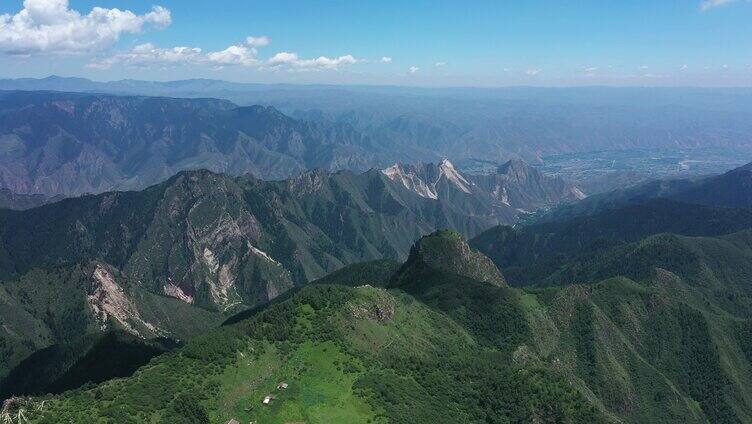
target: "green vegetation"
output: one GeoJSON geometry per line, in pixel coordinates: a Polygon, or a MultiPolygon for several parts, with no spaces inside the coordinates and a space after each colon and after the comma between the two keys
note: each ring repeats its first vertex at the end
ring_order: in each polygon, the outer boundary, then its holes
{"type": "Polygon", "coordinates": [[[409,296],[372,287],[348,288],[343,286],[311,285],[259,312],[251,318],[193,339],[184,348],[155,358],[132,377],[108,381],[96,387],[75,390],[46,400],[40,411],[27,413],[32,422],[88,421],[107,419],[127,422],[208,422],[224,422],[232,418],[274,423],[301,421],[315,423],[469,421],[502,422],[529,421],[537,416],[547,421],[594,422],[603,418],[566,381],[563,375],[532,364],[515,365],[510,354],[478,345],[473,337],[450,319],[409,296]],[[269,395],[274,397],[267,406],[261,402],[269,395]],[[277,388],[282,381],[289,386],[277,388]]]}
{"type": "MultiPolygon", "coordinates": [[[[499,228],[475,240],[473,244],[487,251],[496,262],[468,245],[457,231],[438,231],[415,242],[405,263],[377,260],[348,266],[312,284],[294,287],[269,302],[232,316],[220,327],[189,339],[183,347],[154,357],[134,349],[128,357],[143,365],[132,375],[83,386],[55,395],[43,395],[18,404],[32,422],[225,422],[230,419],[264,422],[354,423],[513,422],[739,423],[752,421],[752,229],[718,235],[746,223],[743,210],[703,207],[674,218],[679,203],[657,200],[648,207],[644,204],[560,223],[548,223],[520,229],[499,228]],[[694,236],[656,231],[665,227],[694,236]],[[497,263],[511,264],[502,276],[497,263]],[[705,219],[711,220],[701,229],[691,227],[705,219]],[[525,288],[508,287],[505,277],[517,284],[525,288]]],[[[35,287],[16,280],[0,287],[0,294],[11,328],[25,328],[41,342],[85,330],[96,322],[75,319],[73,298],[87,290],[91,264],[28,272],[23,278],[37,277],[43,283],[35,287]]],[[[167,302],[158,302],[123,275],[113,271],[113,275],[138,302],[144,317],[183,316],[167,302]]],[[[89,357],[50,350],[61,366],[83,376],[82,365],[97,370],[96,360],[107,350],[93,342],[89,357]]],[[[23,343],[8,332],[0,339],[0,353],[11,359],[23,343]]],[[[329,196],[342,196],[351,180],[345,179],[326,189],[329,196]]],[[[343,239],[348,249],[372,249],[357,236],[343,239]]],[[[324,204],[310,200],[299,204],[317,217],[324,204]]],[[[45,387],[72,388],[82,383],[55,386],[66,379],[53,374],[45,387]]],[[[301,264],[325,263],[325,255],[309,254],[301,264]]],[[[44,374],[49,364],[27,363],[44,374]]],[[[288,249],[284,238],[272,249],[288,249]]],[[[351,202],[373,202],[356,195],[351,202]]],[[[98,372],[92,382],[110,377],[98,372]]],[[[196,217],[209,212],[196,207],[196,217]]]]}
{"type": "MultiPolygon", "coordinates": [[[[388,290],[367,285],[354,288],[341,285],[313,284],[282,297],[242,319],[190,340],[184,348],[154,358],[131,377],[111,380],[94,387],[77,389],[58,396],[37,399],[41,410],[27,413],[32,422],[116,420],[120,422],[224,422],[231,419],[277,423],[296,421],[329,423],[512,422],[595,422],[609,420],[570,383],[567,374],[554,369],[539,360],[519,302],[520,294],[503,287],[444,271],[445,280],[415,285],[423,289],[411,295],[396,289],[388,290]],[[273,396],[268,405],[261,403],[266,396],[273,396]],[[458,283],[457,291],[445,290],[458,283]],[[519,354],[532,348],[528,356],[519,354]]],[[[419,275],[404,267],[393,281],[404,281],[419,275]]]]}
{"type": "Polygon", "coordinates": [[[636,242],[647,236],[664,233],[692,236],[717,236],[752,228],[752,211],[748,208],[730,208],[688,204],[661,198],[613,209],[600,210],[592,215],[585,215],[561,221],[542,222],[522,227],[497,226],[482,233],[470,241],[471,246],[491,258],[496,265],[502,269],[509,284],[516,287],[544,284],[547,277],[570,262],[595,257],[603,250],[625,243],[636,242]]]}

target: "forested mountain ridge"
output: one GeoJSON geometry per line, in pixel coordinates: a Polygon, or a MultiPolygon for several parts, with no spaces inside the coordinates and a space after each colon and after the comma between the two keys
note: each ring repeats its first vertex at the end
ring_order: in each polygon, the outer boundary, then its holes
{"type": "MultiPolygon", "coordinates": [[[[248,421],[279,422],[304,419],[311,422],[399,422],[410,423],[436,421],[493,422],[536,419],[599,422],[610,420],[567,383],[565,375],[545,368],[537,360],[512,361],[513,344],[529,339],[528,328],[498,321],[511,333],[489,338],[490,333],[477,326],[478,318],[460,324],[443,312],[403,292],[364,285],[356,287],[314,284],[295,290],[252,313],[249,317],[193,339],[183,348],[151,361],[132,377],[110,381],[94,388],[69,392],[40,404],[21,397],[5,403],[10,413],[22,409],[31,422],[107,417],[130,421],[226,422],[232,418],[248,421]],[[271,398],[268,405],[261,403],[265,397],[271,398]],[[146,395],[151,401],[138,401],[146,395]]],[[[506,309],[503,313],[516,322],[525,322],[510,290],[444,271],[465,284],[483,284],[498,298],[495,305],[506,309]]],[[[462,246],[457,236],[445,233],[434,247],[462,246]]],[[[422,242],[433,244],[430,236],[422,242]]]]}
{"type": "MultiPolygon", "coordinates": [[[[10,332],[0,335],[4,365],[1,375],[36,349],[72,342],[82,335],[119,328],[143,338],[162,337],[185,339],[206,330],[235,311],[265,303],[293,287],[319,278],[348,264],[377,259],[405,259],[414,240],[438,228],[452,228],[469,237],[494,225],[514,222],[523,204],[503,204],[468,180],[472,193],[446,187],[434,198],[422,196],[376,169],[364,173],[309,171],[287,180],[265,181],[249,176],[236,177],[204,171],[185,171],[163,183],[135,192],[112,192],[69,199],[24,211],[0,210],[0,301],[5,307],[1,314],[10,332]]],[[[546,197],[535,204],[546,204],[552,200],[546,197]]],[[[505,181],[510,190],[520,190],[505,181]]]]}
{"type": "Polygon", "coordinates": [[[738,231],[752,227],[752,208],[732,208],[690,204],[663,198],[655,198],[644,202],[610,209],[606,208],[597,212],[560,220],[545,221],[524,226],[514,227],[503,225],[488,229],[471,240],[470,244],[491,258],[501,268],[507,270],[506,275],[511,285],[518,286],[540,284],[562,264],[573,259],[573,255],[597,255],[599,251],[628,242],[634,242],[646,236],[662,233],[671,233],[693,236],[716,236],[738,231]]]}
{"type": "Polygon", "coordinates": [[[750,317],[737,315],[723,296],[707,297],[708,292],[738,288],[737,299],[748,305],[751,291],[728,274],[733,264],[712,260],[713,254],[685,254],[689,251],[702,252],[715,245],[734,246],[723,254],[727,261],[748,261],[752,244],[748,231],[721,237],[648,236],[629,248],[647,249],[643,255],[627,254],[629,265],[617,269],[609,261],[591,263],[592,281],[540,289],[518,289],[492,283],[501,274],[494,266],[472,266],[485,261],[457,233],[442,231],[423,238],[412,248],[410,258],[386,281],[369,279],[368,266],[380,275],[386,264],[371,262],[340,275],[348,285],[313,284],[292,291],[267,305],[242,314],[222,328],[190,340],[185,347],[151,361],[133,376],[52,397],[14,399],[7,409],[13,412],[23,409],[32,422],[103,417],[134,421],[155,420],[223,422],[233,419],[273,422],[304,419],[310,422],[432,422],[446,420],[472,422],[646,422],[731,423],[748,421],[752,414],[752,355],[749,347],[750,317]],[[432,258],[450,254],[457,256],[453,264],[435,262],[432,258]],[[261,402],[266,396],[272,396],[269,406],[261,402]],[[468,276],[467,270],[485,271],[468,276]]]}
{"type": "Polygon", "coordinates": [[[0,188],[0,209],[5,209],[22,210],[29,209],[49,203],[62,199],[62,196],[56,196],[50,197],[38,194],[35,195],[21,194],[14,193],[10,190],[6,188],[0,188]]]}

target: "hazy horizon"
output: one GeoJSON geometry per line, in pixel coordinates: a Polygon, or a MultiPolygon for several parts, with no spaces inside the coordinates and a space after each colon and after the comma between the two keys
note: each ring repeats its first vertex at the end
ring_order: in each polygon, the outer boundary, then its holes
{"type": "Polygon", "coordinates": [[[398,88],[435,90],[450,89],[542,89],[647,89],[676,89],[719,90],[752,89],[752,82],[745,85],[714,86],[710,85],[614,85],[601,84],[561,85],[532,85],[528,84],[488,85],[418,85],[378,83],[314,82],[268,82],[246,81],[222,78],[200,77],[173,79],[168,79],[117,78],[113,79],[101,78],[92,78],[80,75],[67,75],[51,74],[44,76],[21,76],[7,77],[0,74],[0,80],[33,80],[38,81],[58,79],[82,79],[97,83],[113,83],[129,81],[142,82],[170,83],[192,81],[210,81],[242,85],[309,87],[323,86],[330,87],[398,88]]]}

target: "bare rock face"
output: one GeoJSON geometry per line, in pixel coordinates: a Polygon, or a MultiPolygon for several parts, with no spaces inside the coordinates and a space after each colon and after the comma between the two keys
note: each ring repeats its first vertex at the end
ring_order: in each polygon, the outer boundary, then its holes
{"type": "Polygon", "coordinates": [[[92,275],[92,283],[89,295],[87,297],[87,302],[93,315],[100,326],[101,331],[106,331],[112,323],[116,323],[128,332],[141,337],[151,336],[165,333],[161,329],[143,319],[134,303],[128,296],[123,288],[116,280],[113,270],[104,264],[97,263],[92,275]]]}
{"type": "Polygon", "coordinates": [[[151,227],[142,243],[147,248],[136,251],[126,267],[128,274],[136,281],[157,281],[153,289],[187,303],[208,306],[227,312],[243,304],[269,300],[292,286],[292,277],[279,261],[257,246],[263,234],[262,226],[243,198],[243,194],[230,178],[207,172],[180,174],[168,188],[156,208],[151,227]],[[257,294],[249,293],[249,288],[255,290],[257,294]],[[247,280],[254,277],[254,283],[247,280]]]}
{"type": "Polygon", "coordinates": [[[483,199],[489,208],[509,209],[518,213],[530,212],[543,208],[548,208],[560,203],[583,199],[585,195],[579,188],[559,177],[549,176],[520,160],[512,160],[498,167],[496,171],[489,174],[477,175],[463,175],[449,160],[445,159],[437,164],[418,164],[414,165],[396,164],[380,171],[388,178],[420,196],[434,200],[460,194],[470,195],[477,199],[483,199]]]}
{"type": "Polygon", "coordinates": [[[189,304],[193,304],[194,300],[194,296],[188,293],[181,287],[174,282],[171,278],[168,278],[168,282],[163,288],[165,295],[178,299],[184,302],[189,304]]]}
{"type": "Polygon", "coordinates": [[[14,396],[4,400],[0,414],[0,422],[4,423],[20,423],[28,421],[28,416],[31,416],[33,412],[40,411],[44,406],[45,401],[35,401],[30,397],[22,397],[14,396]]]}

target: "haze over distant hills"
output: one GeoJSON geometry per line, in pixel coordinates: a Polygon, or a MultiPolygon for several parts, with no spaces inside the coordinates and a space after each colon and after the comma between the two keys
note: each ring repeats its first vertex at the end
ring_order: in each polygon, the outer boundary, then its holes
{"type": "MultiPolygon", "coordinates": [[[[604,87],[562,88],[436,89],[401,87],[261,85],[205,80],[158,82],[128,80],[100,83],[83,79],[52,77],[44,79],[1,80],[0,89],[45,90],[85,92],[87,96],[57,93],[3,93],[3,120],[0,131],[4,152],[17,154],[18,138],[34,137],[33,146],[40,150],[25,152],[46,162],[43,173],[56,168],[54,161],[73,161],[58,172],[89,180],[80,191],[101,191],[114,188],[140,188],[161,181],[181,169],[203,167],[235,173],[252,172],[263,178],[283,178],[310,168],[365,170],[371,167],[385,167],[395,163],[437,162],[446,156],[458,164],[469,158],[499,164],[517,157],[538,164],[569,154],[608,150],[635,151],[654,149],[644,153],[646,162],[660,150],[711,149],[717,167],[709,172],[726,170],[752,159],[752,90],[676,88],[612,88],[604,87]],[[24,121],[35,117],[48,122],[45,132],[23,133],[24,121]],[[69,116],[54,107],[49,96],[77,104],[69,116]],[[76,145],[83,157],[76,160],[55,150],[76,145]],[[142,99],[133,95],[181,97],[193,100],[142,99]],[[87,103],[100,107],[100,113],[83,116],[87,103]],[[132,109],[141,104],[150,112],[148,121],[132,109]],[[18,108],[34,104],[35,115],[19,114],[18,108]],[[275,107],[278,111],[244,107],[262,104],[275,107]],[[116,127],[109,114],[123,120],[116,127]],[[212,101],[205,98],[227,99],[235,103],[212,101]],[[114,186],[113,180],[129,180],[114,186]],[[276,123],[261,127],[260,121],[276,123]],[[89,171],[92,164],[102,171],[89,171]]],[[[639,164],[627,181],[634,182],[656,175],[650,166],[639,164]]],[[[588,173],[562,167],[562,175],[579,177],[588,173]]],[[[55,180],[35,183],[51,191],[55,180]]],[[[693,173],[692,160],[686,162],[686,173],[693,173]]],[[[77,192],[63,183],[55,189],[77,192]]]]}

